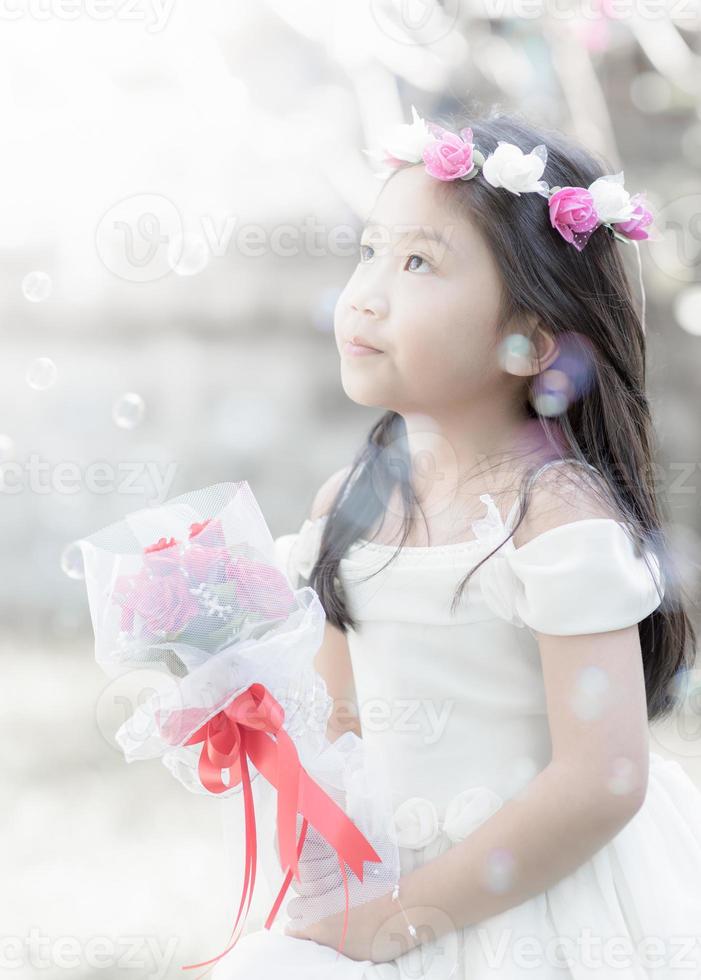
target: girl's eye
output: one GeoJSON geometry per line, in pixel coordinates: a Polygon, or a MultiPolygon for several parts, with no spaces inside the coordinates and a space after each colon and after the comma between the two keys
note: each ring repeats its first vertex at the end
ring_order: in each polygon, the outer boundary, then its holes
{"type": "MultiPolygon", "coordinates": [[[[425,264],[427,270],[431,270],[431,264],[422,256],[415,254],[413,254],[408,257],[408,262],[411,262],[411,260],[416,258],[421,262],[425,264]]],[[[416,267],[409,271],[419,271],[416,267]]]]}
{"type": "MultiPolygon", "coordinates": [[[[374,249],[370,246],[366,244],[360,244],[360,262],[366,262],[371,260],[373,256],[367,254],[367,250],[374,253],[374,249]]],[[[413,259],[418,259],[420,263],[424,263],[427,272],[432,268],[431,263],[424,257],[415,253],[409,255],[405,264],[405,268],[413,259]]],[[[407,271],[419,271],[420,266],[415,266],[407,271]]]]}

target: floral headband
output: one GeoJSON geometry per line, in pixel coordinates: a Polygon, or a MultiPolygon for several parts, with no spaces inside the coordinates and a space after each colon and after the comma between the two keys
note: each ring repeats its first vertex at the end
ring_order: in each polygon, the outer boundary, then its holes
{"type": "Polygon", "coordinates": [[[631,197],[623,186],[624,172],[598,178],[586,188],[573,186],[551,187],[541,179],[547,160],[547,149],[542,143],[526,154],[513,143],[498,141],[497,149],[485,158],[472,141],[473,133],[471,128],[462,129],[458,135],[420,117],[412,105],[413,123],[396,125],[392,128],[379,151],[369,150],[363,151],[391,169],[378,175],[382,177],[406,163],[424,162],[426,171],[432,176],[443,181],[472,179],[479,173],[495,188],[503,188],[517,195],[526,192],[537,193],[547,199],[551,226],[568,242],[581,251],[597,227],[604,225],[621,241],[634,242],[652,237],[646,229],[654,219],[641,192],[631,197]]]}

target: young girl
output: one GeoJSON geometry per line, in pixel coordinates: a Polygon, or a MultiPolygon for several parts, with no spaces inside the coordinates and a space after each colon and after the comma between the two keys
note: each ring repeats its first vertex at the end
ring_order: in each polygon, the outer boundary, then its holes
{"type": "Polygon", "coordinates": [[[621,980],[701,975],[701,795],[679,765],[650,751],[648,723],[670,714],[683,673],[692,666],[695,638],[662,529],[663,519],[653,476],[653,432],[645,389],[645,339],[623,266],[624,239],[644,240],[651,215],[595,157],[563,137],[500,112],[447,130],[413,114],[414,122],[395,131],[383,158],[392,168],[362,235],[358,264],[336,306],[335,327],[343,388],[353,402],[385,409],[352,464],[325,482],[299,532],[276,539],[279,558],[295,585],[311,584],[327,612],[326,634],[316,662],[337,707],[329,724],[330,738],[354,729],[386,767],[402,869],[398,890],[352,908],[343,956],[337,957],[343,914],[304,927],[289,900],[290,926],[248,933],[215,968],[214,977],[363,980],[616,977],[621,980]]]}

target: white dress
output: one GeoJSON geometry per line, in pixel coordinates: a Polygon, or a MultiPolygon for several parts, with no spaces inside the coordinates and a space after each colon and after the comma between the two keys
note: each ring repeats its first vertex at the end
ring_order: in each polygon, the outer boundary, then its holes
{"type": "MultiPolygon", "coordinates": [[[[338,569],[348,605],[360,628],[347,634],[365,743],[383,757],[391,774],[402,874],[437,856],[470,833],[548,764],[551,748],[542,673],[534,631],[564,635],[620,629],[639,622],[659,605],[664,587],[656,558],[651,552],[652,573],[636,550],[624,524],[609,518],[586,519],[552,528],[516,549],[511,538],[471,579],[454,616],[449,608],[456,585],[511,529],[516,504],[505,522],[491,495],[483,494],[486,515],[473,523],[474,540],[436,547],[405,547],[383,570],[363,583],[360,579],[387,562],[396,546],[359,540],[352,545],[338,569]]],[[[246,933],[213,970],[213,980],[417,980],[483,980],[487,978],[557,980],[701,978],[701,794],[680,765],[651,751],[647,795],[641,808],[616,836],[584,864],[544,892],[489,919],[418,946],[387,963],[355,961],[317,943],[283,935],[282,910],[271,928],[246,933]],[[568,963],[558,960],[554,937],[570,938],[568,963]],[[586,935],[596,937],[587,959],[586,935]]],[[[277,558],[296,586],[312,569],[324,524],[323,517],[275,540],[277,558]]]]}

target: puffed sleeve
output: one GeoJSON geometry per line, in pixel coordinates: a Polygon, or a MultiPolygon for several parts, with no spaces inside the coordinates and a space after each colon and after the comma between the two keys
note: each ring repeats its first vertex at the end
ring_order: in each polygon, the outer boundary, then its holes
{"type": "Polygon", "coordinates": [[[652,550],[646,550],[652,573],[644,557],[637,552],[635,541],[625,525],[610,518],[594,518],[557,526],[538,535],[520,547],[511,549],[505,555],[515,586],[513,597],[514,611],[523,624],[539,632],[560,635],[583,634],[616,630],[638,623],[658,607],[664,595],[664,585],[659,560],[652,550]]]}
{"type": "Polygon", "coordinates": [[[274,539],[274,549],[275,559],[278,565],[288,577],[294,589],[300,588],[306,585],[313,566],[319,551],[320,543],[326,516],[314,520],[306,519],[297,532],[282,535],[274,539]]]}

